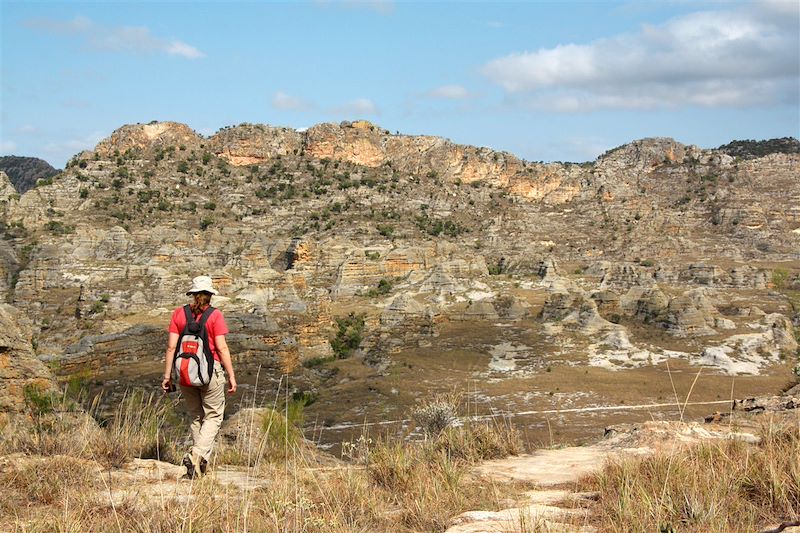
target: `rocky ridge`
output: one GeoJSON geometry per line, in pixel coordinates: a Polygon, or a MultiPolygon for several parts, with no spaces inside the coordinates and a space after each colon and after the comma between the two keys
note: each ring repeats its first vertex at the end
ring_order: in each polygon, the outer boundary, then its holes
{"type": "Polygon", "coordinates": [[[165,322],[193,274],[210,273],[223,295],[214,301],[225,311],[237,360],[246,368],[267,367],[260,379],[275,380],[289,370],[298,388],[344,392],[365,372],[378,380],[398,369],[397,355],[414,349],[463,350],[487,355],[486,371],[502,377],[529,367],[534,374],[554,365],[592,365],[614,370],[656,366],[671,358],[730,374],[788,373],[795,355],[800,287],[800,155],[775,153],[748,160],[662,138],[637,140],[586,164],[535,163],[485,148],[458,145],[438,137],[395,135],[367,122],[317,125],[305,131],[248,124],[223,129],[207,139],[179,123],[123,126],[91,151],[79,153],[52,183],[4,200],[4,240],[0,241],[0,294],[31,319],[37,355],[65,376],[89,369],[98,374],[98,385],[157,374],[165,322]],[[333,359],[334,319],[352,312],[366,314],[357,367],[333,359]],[[462,325],[493,338],[448,337],[462,325]]]}

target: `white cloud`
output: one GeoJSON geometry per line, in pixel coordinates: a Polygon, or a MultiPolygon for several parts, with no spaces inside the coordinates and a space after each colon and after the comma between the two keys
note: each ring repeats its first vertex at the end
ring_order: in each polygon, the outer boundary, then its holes
{"type": "Polygon", "coordinates": [[[334,112],[338,114],[349,115],[378,115],[380,112],[376,104],[371,100],[364,98],[358,98],[334,109],[334,112]]]}
{"type": "Polygon", "coordinates": [[[16,128],[15,131],[18,133],[27,135],[32,134],[38,133],[40,131],[36,127],[29,124],[25,124],[16,128]]]}
{"type": "Polygon", "coordinates": [[[467,89],[459,85],[443,85],[428,92],[427,95],[432,98],[456,100],[470,98],[472,95],[467,89]]]}
{"type": "Polygon", "coordinates": [[[0,153],[9,155],[13,155],[13,153],[17,148],[17,143],[13,141],[9,140],[0,140],[0,153]]]}
{"type": "Polygon", "coordinates": [[[644,25],[637,33],[619,35],[585,44],[564,44],[536,51],[513,54],[491,61],[483,67],[483,74],[506,90],[510,101],[563,112],[576,112],[597,109],[645,109],[691,105],[708,107],[727,106],[750,106],[798,101],[800,65],[799,27],[797,2],[762,2],[739,9],[697,12],[672,19],[661,25],[644,25]]]}
{"type": "Polygon", "coordinates": [[[50,33],[74,35],[82,39],[91,48],[98,50],[115,52],[150,53],[159,53],[191,59],[196,59],[204,57],[203,53],[195,47],[177,39],[167,39],[153,35],[147,27],[141,26],[104,26],[96,24],[86,17],[79,16],[69,21],[63,21],[48,19],[36,19],[25,22],[26,26],[50,33]]]}
{"type": "Polygon", "coordinates": [[[486,25],[492,28],[502,28],[506,26],[503,22],[492,20],[494,21],[488,21],[486,25]]]}
{"type": "Polygon", "coordinates": [[[166,50],[168,54],[180,56],[190,59],[195,59],[204,57],[205,55],[196,48],[181,41],[175,40],[169,43],[166,50]]]}
{"type": "Polygon", "coordinates": [[[313,109],[315,107],[312,103],[301,98],[290,95],[282,91],[277,91],[272,99],[272,107],[279,110],[306,111],[313,109]]]}

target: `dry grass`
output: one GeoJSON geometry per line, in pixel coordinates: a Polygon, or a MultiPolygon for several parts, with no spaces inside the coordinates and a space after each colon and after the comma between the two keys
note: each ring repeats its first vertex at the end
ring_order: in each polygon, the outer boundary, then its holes
{"type": "Polygon", "coordinates": [[[120,467],[132,458],[155,459],[175,463],[180,456],[176,447],[177,433],[173,425],[167,423],[169,419],[175,417],[172,402],[161,395],[133,392],[125,395],[110,420],[106,421],[105,429],[94,442],[93,452],[94,456],[109,466],[120,467]]]}
{"type": "Polygon", "coordinates": [[[465,464],[449,460],[445,454],[417,446],[393,445],[376,445],[368,465],[345,465],[331,470],[313,467],[313,459],[294,452],[288,462],[266,462],[251,470],[253,477],[270,480],[267,486],[246,491],[216,484],[212,478],[202,479],[193,490],[191,499],[168,498],[162,501],[155,497],[134,499],[112,506],[98,477],[102,475],[98,465],[87,466],[87,462],[59,456],[50,458],[20,472],[5,473],[2,481],[13,481],[16,512],[3,507],[0,526],[13,523],[23,532],[58,531],[92,532],[97,531],[209,532],[272,531],[299,532],[406,531],[444,531],[454,515],[469,509],[496,508],[509,494],[489,483],[479,484],[468,479],[465,464]],[[61,467],[71,468],[81,465],[69,476],[58,482],[61,467]],[[48,465],[49,471],[42,472],[45,482],[35,476],[40,464],[48,465]]]}
{"type": "Polygon", "coordinates": [[[88,413],[79,410],[65,397],[52,399],[50,409],[32,416],[34,423],[28,418],[17,417],[16,422],[3,429],[3,437],[0,441],[0,456],[19,452],[40,456],[63,455],[96,460],[105,466],[120,467],[134,457],[158,459],[174,463],[178,455],[175,446],[180,431],[169,420],[175,418],[173,401],[165,398],[160,394],[145,394],[141,392],[133,392],[125,395],[122,401],[110,418],[101,418],[97,413],[98,398],[88,409],[88,413]]]}
{"type": "Polygon", "coordinates": [[[444,452],[450,457],[460,459],[472,463],[490,459],[495,459],[520,454],[523,450],[521,435],[510,423],[507,419],[493,419],[481,422],[470,422],[461,428],[448,428],[442,432],[435,442],[436,447],[444,452]]]}
{"type": "Polygon", "coordinates": [[[714,532],[755,531],[767,524],[800,519],[800,418],[792,422],[765,425],[758,446],[732,440],[704,443],[671,453],[661,452],[649,457],[609,462],[602,471],[586,480],[584,489],[599,491],[599,500],[592,511],[600,530],[619,532],[664,531],[714,532]]]}
{"type": "Polygon", "coordinates": [[[123,488],[129,496],[122,503],[119,486],[112,499],[106,481],[109,472],[136,457],[174,457],[174,435],[165,430],[171,415],[170,399],[130,393],[112,417],[99,426],[85,416],[82,423],[67,423],[65,413],[51,412],[40,416],[40,430],[3,441],[1,454],[18,453],[0,466],[0,482],[10,488],[0,508],[0,531],[38,532],[151,531],[198,533],[256,531],[316,532],[389,531],[444,531],[454,515],[470,509],[496,509],[521,487],[501,486],[472,479],[467,470],[474,461],[516,450],[518,435],[507,425],[472,424],[459,428],[451,427],[422,442],[412,443],[399,439],[359,439],[353,464],[328,459],[326,468],[317,451],[303,439],[293,422],[302,419],[287,406],[278,410],[271,408],[245,410],[239,428],[229,443],[221,447],[211,471],[235,462],[244,476],[267,481],[267,486],[252,488],[218,484],[212,476],[195,482],[165,481],[158,498],[146,489],[154,481],[143,479],[123,488]],[[191,483],[191,497],[177,495],[183,490],[191,483]],[[19,469],[6,467],[20,457],[19,469]]]}

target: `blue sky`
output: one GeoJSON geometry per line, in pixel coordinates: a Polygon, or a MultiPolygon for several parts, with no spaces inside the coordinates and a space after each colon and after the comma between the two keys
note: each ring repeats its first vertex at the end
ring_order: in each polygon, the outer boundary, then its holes
{"type": "Polygon", "coordinates": [[[0,114],[1,153],[42,157],[59,168],[80,149],[89,148],[122,124],[160,120],[182,121],[206,136],[227,125],[249,122],[303,128],[317,123],[366,118],[394,132],[439,135],[457,142],[507,150],[530,160],[589,160],[611,147],[646,136],[669,136],[686,143],[712,148],[734,139],[800,135],[800,15],[797,1],[707,2],[453,2],[321,1],[303,2],[137,2],[2,2],[2,94],[0,114]]]}

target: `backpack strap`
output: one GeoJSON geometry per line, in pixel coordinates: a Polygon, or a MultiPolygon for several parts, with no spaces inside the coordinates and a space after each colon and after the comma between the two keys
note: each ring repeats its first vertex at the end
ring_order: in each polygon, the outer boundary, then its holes
{"type": "Polygon", "coordinates": [[[186,319],[186,327],[195,321],[191,308],[189,304],[185,304],[183,308],[186,319]]]}
{"type": "Polygon", "coordinates": [[[206,328],[206,324],[211,315],[216,309],[210,306],[205,309],[201,316],[199,323],[200,333],[204,341],[204,351],[210,368],[213,368],[214,362],[213,354],[211,349],[208,332],[206,328]]]}
{"type": "Polygon", "coordinates": [[[199,323],[201,329],[201,333],[204,330],[206,323],[215,309],[214,307],[210,306],[208,306],[204,311],[201,316],[199,323]]]}

